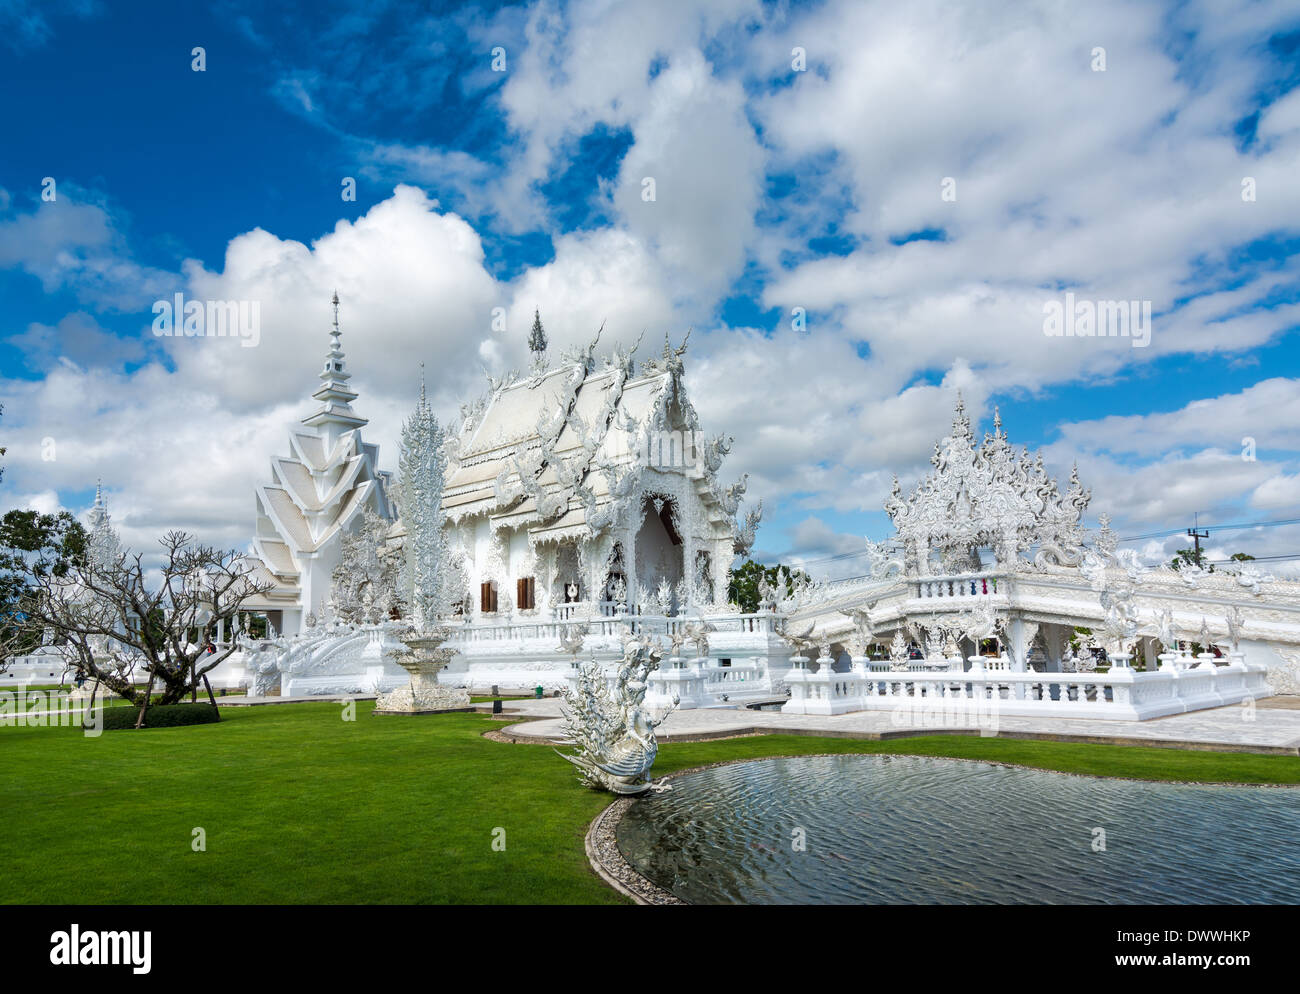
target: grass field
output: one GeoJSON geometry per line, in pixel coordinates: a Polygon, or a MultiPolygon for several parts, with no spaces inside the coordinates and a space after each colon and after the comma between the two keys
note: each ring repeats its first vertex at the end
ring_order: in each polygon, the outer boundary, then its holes
{"type": "MultiPolygon", "coordinates": [[[[357,705],[356,721],[343,722],[341,705],[324,703],[224,709],[221,723],[170,729],[108,732],[92,739],[71,728],[0,728],[0,803],[6,830],[0,834],[0,862],[6,869],[2,900],[14,903],[622,903],[588,866],[582,841],[589,823],[611,798],[578,786],[572,769],[546,747],[500,744],[480,736],[501,723],[470,713],[423,717],[374,717],[369,702],[357,705]],[[206,830],[206,852],[192,851],[193,829],[206,830]],[[492,849],[495,829],[505,829],[505,851],[492,849]]],[[[936,736],[882,742],[795,736],[764,736],[661,746],[657,774],[727,759],[826,752],[899,753],[997,760],[1072,772],[1164,779],[1274,783],[1300,783],[1300,758],[984,738],[936,736]]]]}

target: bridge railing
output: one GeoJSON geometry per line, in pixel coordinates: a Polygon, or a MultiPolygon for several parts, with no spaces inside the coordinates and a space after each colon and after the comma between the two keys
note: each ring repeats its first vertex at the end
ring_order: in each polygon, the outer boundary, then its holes
{"type": "Polygon", "coordinates": [[[980,572],[918,578],[911,581],[912,595],[921,599],[946,599],[970,601],[1008,593],[1009,579],[1006,573],[999,572],[980,572]]]}
{"type": "Polygon", "coordinates": [[[1120,720],[1139,720],[1271,696],[1263,667],[1236,659],[1227,666],[1206,665],[1187,670],[1136,671],[1125,665],[1127,657],[1117,654],[1111,658],[1116,664],[1107,673],[1047,673],[1010,671],[1008,660],[989,660],[965,672],[884,671],[859,664],[849,673],[795,669],[785,676],[792,697],[783,711],[810,714],[841,714],[853,711],[934,708],[1028,716],[1085,717],[1120,720]],[[988,663],[1007,664],[1005,668],[991,668],[988,663]]]}

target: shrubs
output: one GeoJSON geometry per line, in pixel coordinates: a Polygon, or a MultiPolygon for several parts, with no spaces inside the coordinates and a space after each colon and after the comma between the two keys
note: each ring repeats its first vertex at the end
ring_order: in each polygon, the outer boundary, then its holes
{"type": "MultiPolygon", "coordinates": [[[[151,705],[146,714],[143,728],[163,728],[216,722],[220,720],[218,709],[207,703],[185,703],[172,705],[151,705]]],[[[134,729],[139,713],[137,707],[121,707],[103,708],[102,715],[104,730],[134,729]]]]}

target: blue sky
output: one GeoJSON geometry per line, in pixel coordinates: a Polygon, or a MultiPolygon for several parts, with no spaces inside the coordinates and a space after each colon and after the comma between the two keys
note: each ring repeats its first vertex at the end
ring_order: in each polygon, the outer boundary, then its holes
{"type": "MultiPolygon", "coordinates": [[[[1076,460],[1100,510],[1133,535],[1208,523],[1300,518],[1300,282],[1300,15],[1285,4],[1247,3],[1230,19],[1201,4],[998,5],[726,2],[641,5],[213,4],[0,3],[4,142],[0,149],[0,444],[8,445],[2,502],[83,510],[101,475],[129,542],[177,525],[240,546],[251,530],[252,490],[306,404],[328,320],[328,292],[339,286],[348,357],[387,467],[421,360],[445,417],[482,388],[482,373],[520,365],[532,308],[540,308],[555,348],[587,340],[603,320],[613,341],[693,332],[687,379],[707,429],[736,435],[728,472],[750,474],[749,498],[766,501],[757,550],[767,558],[820,561],[887,533],[880,505],[894,473],[914,481],[949,421],[956,388],[987,428],[996,404],[1014,442],[1040,448],[1062,476],[1076,460]],[[174,293],[262,301],[266,340],[255,350],[167,342],[148,334],[153,302],[174,293]],[[1153,301],[1152,344],[1044,337],[1043,304],[1069,290],[1085,298],[1153,301]],[[505,336],[487,327],[494,306],[511,315],[505,336]],[[41,201],[43,177],[56,179],[57,200],[41,201]],[[356,202],[340,199],[343,178],[356,180],[356,202]],[[645,176],[657,181],[656,201],[641,199],[645,176]],[[1255,461],[1240,458],[1244,438],[1257,440],[1255,461]],[[204,47],[206,70],[192,71],[193,47],[204,47]],[[943,179],[955,179],[956,201],[940,198],[943,179]]],[[[1300,554],[1300,527],[1216,534],[1212,549],[1300,554]]],[[[1179,544],[1172,539],[1142,546],[1155,559],[1179,544]]],[[[825,567],[850,574],[859,561],[848,556],[825,567]]]]}

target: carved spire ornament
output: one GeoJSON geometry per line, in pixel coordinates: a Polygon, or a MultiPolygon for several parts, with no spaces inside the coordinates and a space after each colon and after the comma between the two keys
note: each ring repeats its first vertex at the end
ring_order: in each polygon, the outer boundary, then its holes
{"type": "Polygon", "coordinates": [[[1081,516],[1091,497],[1072,474],[1070,490],[1063,496],[1043,465],[1041,455],[1031,458],[1027,450],[1016,450],[1007,440],[999,413],[995,414],[995,430],[977,444],[959,392],[950,434],[937,444],[931,462],[936,469],[905,498],[896,478],[885,505],[905,550],[905,558],[911,575],[932,574],[931,555],[938,558],[939,568],[968,559],[971,548],[992,548],[996,563],[1013,567],[1029,549],[1037,547],[1039,560],[1075,563],[1081,555],[1083,538],[1081,516]]]}
{"type": "Polygon", "coordinates": [[[400,461],[400,508],[407,532],[405,549],[414,627],[404,626],[394,634],[404,648],[387,645],[386,652],[411,675],[409,685],[382,696],[376,702],[376,713],[407,713],[468,707],[468,691],[439,684],[436,676],[450,662],[455,650],[442,646],[451,633],[442,624],[465,594],[458,564],[449,549],[442,506],[445,471],[444,433],[426,399],[422,378],[420,400],[414,412],[403,425],[400,461]]]}

